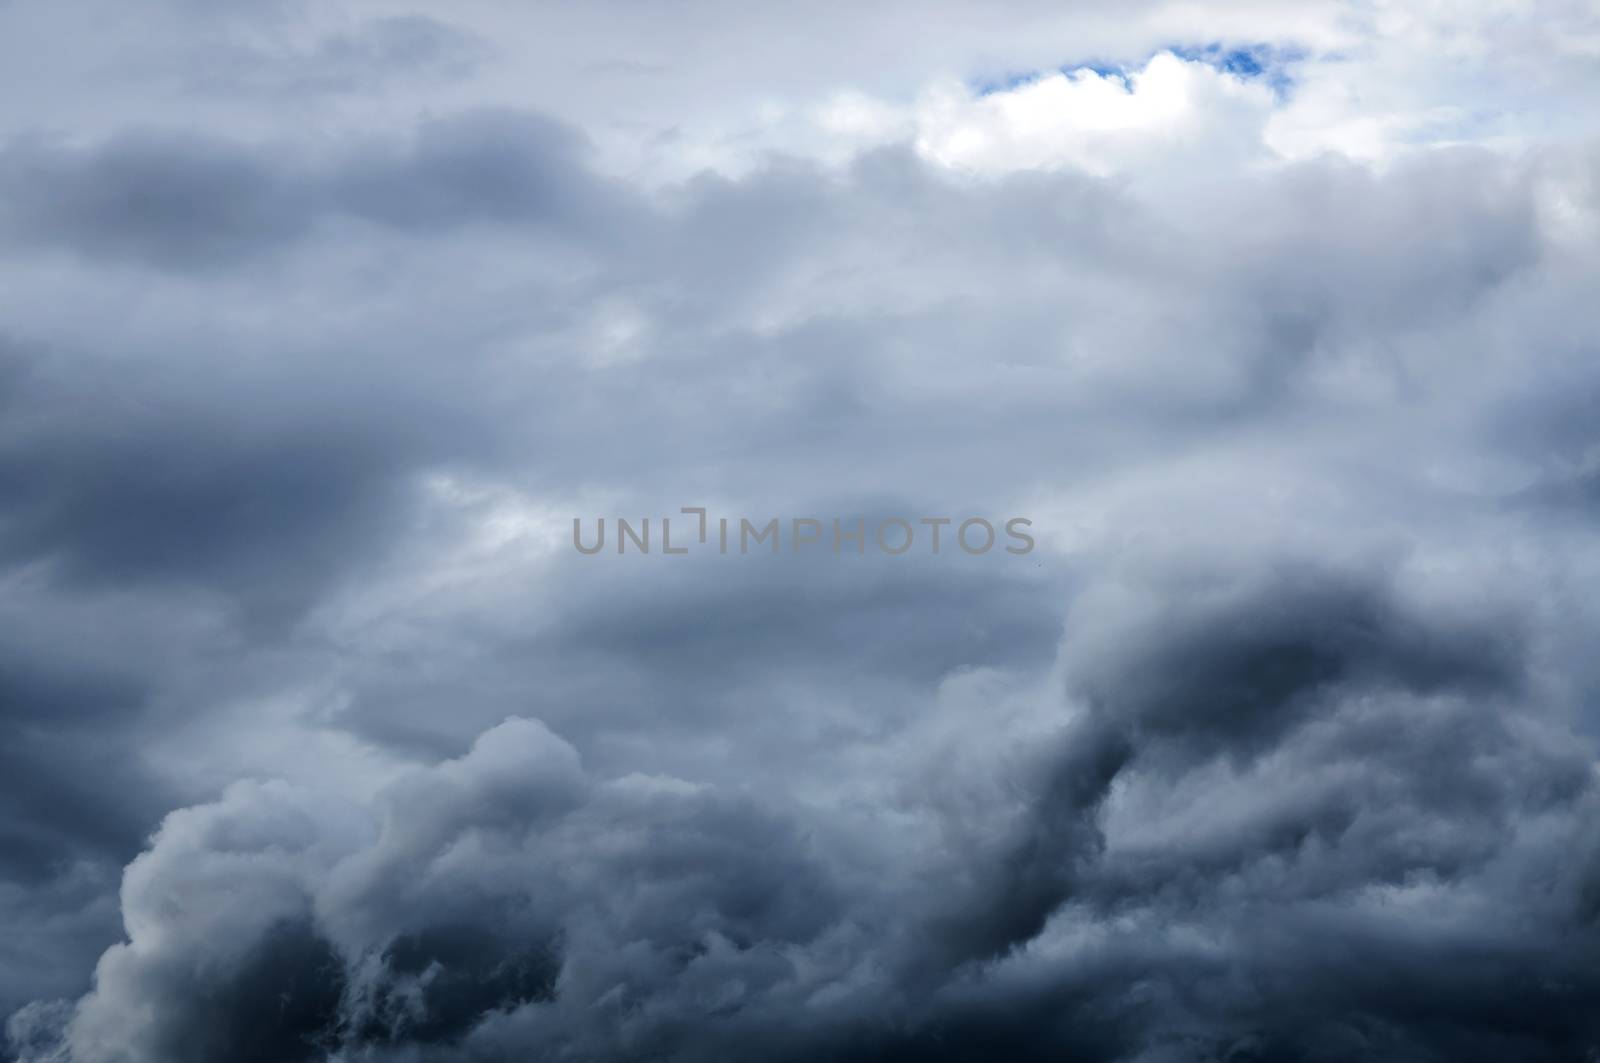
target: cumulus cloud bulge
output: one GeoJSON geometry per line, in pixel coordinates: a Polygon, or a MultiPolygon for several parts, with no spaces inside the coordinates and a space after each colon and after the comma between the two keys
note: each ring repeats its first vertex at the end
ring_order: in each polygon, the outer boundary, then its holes
{"type": "Polygon", "coordinates": [[[16,1063],[523,1063],[527,1061],[1596,1061],[1600,1051],[1600,14],[1589,0],[1348,0],[1084,3],[395,0],[0,0],[0,1057],[16,1063]],[[717,550],[717,520],[778,529],[779,541],[717,550]],[[974,517],[998,536],[981,552],[953,538],[974,517]]]}

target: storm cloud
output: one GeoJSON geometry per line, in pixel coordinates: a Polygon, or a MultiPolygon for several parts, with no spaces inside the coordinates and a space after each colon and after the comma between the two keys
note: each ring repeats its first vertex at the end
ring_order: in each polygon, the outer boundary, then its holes
{"type": "Polygon", "coordinates": [[[1495,16],[1388,5],[1129,5],[1117,20],[1051,5],[822,6],[811,16],[728,8],[155,4],[137,20],[115,4],[0,4],[0,228],[0,1013],[17,1063],[586,1060],[1580,1060],[1600,1051],[1600,799],[1596,769],[1599,381],[1592,279],[1600,272],[1600,152],[1582,96],[1594,88],[1594,12],[1555,1],[1495,16]],[[571,520],[680,518],[682,506],[754,521],[1028,517],[1038,547],[1025,554],[799,550],[579,555],[571,520]]]}

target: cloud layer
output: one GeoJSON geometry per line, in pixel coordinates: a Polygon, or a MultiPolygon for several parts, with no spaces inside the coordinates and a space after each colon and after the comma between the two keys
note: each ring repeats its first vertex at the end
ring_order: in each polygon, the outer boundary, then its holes
{"type": "Polygon", "coordinates": [[[1589,116],[1570,102],[1595,82],[1593,14],[1555,2],[1491,17],[1392,5],[1133,5],[1115,22],[1049,5],[824,10],[828,41],[742,7],[517,12],[475,2],[424,13],[374,3],[201,5],[172,0],[136,21],[111,5],[0,4],[0,68],[44,103],[0,105],[0,988],[11,1056],[27,1063],[601,1059],[1578,1060],[1600,1048],[1600,790],[1595,783],[1598,395],[1592,279],[1600,270],[1600,159],[1589,116]],[[570,520],[676,516],[683,505],[738,518],[1031,517],[1033,554],[579,556],[570,520]]]}

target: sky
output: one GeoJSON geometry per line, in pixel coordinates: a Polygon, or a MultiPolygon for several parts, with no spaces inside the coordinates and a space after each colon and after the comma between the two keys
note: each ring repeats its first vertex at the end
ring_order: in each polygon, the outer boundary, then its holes
{"type": "Polygon", "coordinates": [[[11,1063],[454,1063],[718,1060],[1561,1061],[1600,1057],[1600,311],[1600,11],[1585,2],[753,3],[0,0],[0,1057],[11,1063]],[[716,550],[716,521],[779,522],[779,549],[716,550]],[[651,551],[617,551],[618,519],[655,526],[651,551]],[[979,518],[999,532],[993,550],[963,550],[957,528],[979,518]],[[872,538],[902,520],[914,540],[898,554],[872,538]],[[865,535],[833,550],[834,520],[865,535]]]}

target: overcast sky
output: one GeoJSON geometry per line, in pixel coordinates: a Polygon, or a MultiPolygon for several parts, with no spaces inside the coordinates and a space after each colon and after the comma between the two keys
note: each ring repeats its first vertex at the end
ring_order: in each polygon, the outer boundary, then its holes
{"type": "Polygon", "coordinates": [[[538,1060],[1553,1061],[1600,1055],[1600,14],[1590,2],[882,3],[0,0],[0,1019],[19,1063],[506,1063],[538,1060]],[[688,507],[782,527],[781,551],[580,554],[571,526],[672,517],[675,542],[694,539],[688,507]],[[988,553],[952,547],[956,525],[980,516],[1002,532],[988,553]],[[870,535],[894,518],[914,525],[915,547],[892,557],[870,535]],[[868,529],[866,550],[830,550],[833,518],[868,529]],[[1032,550],[1005,552],[1009,519],[1031,520],[1032,550]],[[792,519],[820,520],[824,543],[795,548],[792,519]],[[921,518],[950,518],[937,555],[921,518]]]}

